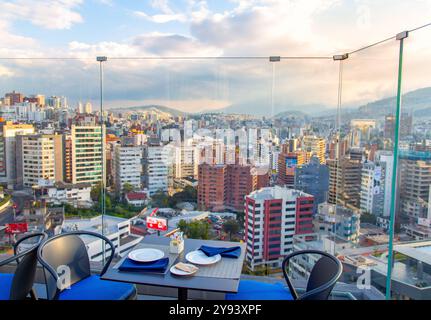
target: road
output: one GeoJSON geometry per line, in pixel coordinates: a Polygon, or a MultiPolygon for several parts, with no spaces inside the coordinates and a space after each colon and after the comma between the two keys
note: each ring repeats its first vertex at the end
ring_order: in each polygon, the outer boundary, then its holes
{"type": "MultiPolygon", "coordinates": [[[[17,206],[17,210],[18,212],[22,212],[26,201],[31,201],[33,198],[33,196],[25,192],[21,191],[16,191],[12,193],[12,200],[17,206]]],[[[4,210],[5,211],[0,212],[0,226],[7,224],[5,223],[10,223],[14,222],[14,218],[13,209],[11,206],[4,210]]]]}

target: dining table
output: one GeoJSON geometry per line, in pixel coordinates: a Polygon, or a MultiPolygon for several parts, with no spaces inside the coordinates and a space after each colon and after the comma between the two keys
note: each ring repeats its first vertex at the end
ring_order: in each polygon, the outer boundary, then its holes
{"type": "Polygon", "coordinates": [[[177,300],[187,300],[188,296],[188,290],[194,290],[224,293],[237,293],[241,274],[245,256],[245,243],[214,240],[188,239],[184,239],[184,250],[178,254],[169,254],[169,248],[170,238],[154,235],[146,237],[132,249],[129,252],[138,248],[160,248],[165,251],[170,260],[169,266],[165,272],[153,272],[122,270],[119,267],[128,256],[128,252],[116,263],[111,264],[107,271],[100,278],[106,280],[130,283],[138,285],[144,285],[174,288],[178,289],[177,300]],[[179,262],[183,262],[188,263],[185,258],[188,253],[199,249],[203,245],[213,247],[219,247],[228,248],[240,246],[240,253],[237,258],[223,257],[216,263],[208,266],[198,265],[199,270],[194,275],[182,276],[172,274],[169,269],[173,265],[179,262]]]}

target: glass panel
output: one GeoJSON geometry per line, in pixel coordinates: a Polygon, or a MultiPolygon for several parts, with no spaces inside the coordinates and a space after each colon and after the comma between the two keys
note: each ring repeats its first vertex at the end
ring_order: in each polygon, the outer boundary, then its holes
{"type": "Polygon", "coordinates": [[[264,181],[269,182],[271,133],[269,114],[273,81],[272,66],[268,59],[122,59],[110,59],[105,64],[105,103],[108,116],[107,132],[108,136],[107,148],[110,154],[107,165],[108,188],[112,193],[112,209],[107,213],[124,218],[133,217],[134,230],[143,234],[152,234],[158,231],[146,228],[146,217],[157,209],[157,218],[168,219],[168,233],[178,227],[191,238],[216,239],[239,241],[244,235],[244,198],[258,183],[254,167],[258,166],[264,181]],[[266,145],[257,151],[258,129],[262,129],[266,145]],[[116,82],[119,74],[126,77],[127,83],[116,82]],[[230,229],[222,229],[223,224],[230,225],[230,229]]]}
{"type": "Polygon", "coordinates": [[[334,220],[330,227],[336,229],[333,233],[333,249],[342,259],[344,268],[342,280],[355,286],[358,294],[375,296],[373,290],[378,289],[382,294],[386,294],[386,283],[388,264],[389,223],[392,193],[394,133],[393,124],[396,108],[398,57],[398,41],[392,39],[378,45],[352,54],[343,62],[342,79],[342,106],[340,110],[340,137],[335,159],[329,161],[330,171],[336,180],[335,196],[329,198],[335,207],[335,214],[329,214],[334,220]]]}
{"type": "Polygon", "coordinates": [[[402,102],[399,132],[399,144],[396,225],[396,229],[399,233],[399,242],[394,244],[394,271],[401,270],[402,274],[394,273],[392,282],[397,284],[392,291],[393,298],[400,299],[429,299],[428,291],[430,290],[431,284],[429,241],[431,234],[430,222],[431,214],[429,203],[431,180],[431,161],[429,108],[431,99],[431,80],[426,76],[431,70],[430,62],[431,48],[429,41],[431,34],[431,28],[427,27],[410,33],[404,41],[402,93],[402,102]]]}
{"type": "MultiPolygon", "coordinates": [[[[245,214],[246,220],[247,261],[248,265],[247,273],[255,275],[268,275],[276,277],[281,275],[282,262],[285,256],[293,251],[302,250],[309,246],[319,250],[325,250],[315,242],[310,241],[319,234],[312,224],[319,204],[326,201],[329,187],[329,173],[326,164],[327,138],[334,132],[337,106],[338,64],[330,59],[285,59],[273,63],[273,92],[270,123],[274,134],[272,149],[272,176],[269,186],[250,193],[246,198],[245,214]]],[[[289,265],[289,276],[294,282],[295,287],[303,291],[313,262],[300,259],[289,265]]]]}
{"type": "MultiPolygon", "coordinates": [[[[99,101],[99,66],[94,58],[88,59],[12,59],[0,61],[0,94],[1,100],[0,115],[1,119],[0,160],[0,180],[3,187],[1,194],[2,202],[11,197],[11,204],[2,215],[0,225],[15,223],[11,228],[19,234],[23,231],[45,230],[51,235],[66,231],[77,230],[95,231],[102,233],[100,204],[96,192],[91,192],[100,184],[102,165],[100,114],[97,108],[99,101]]],[[[90,257],[96,256],[102,250],[90,245],[90,257]]],[[[6,232],[5,242],[9,240],[6,232]]],[[[13,235],[10,242],[17,236],[13,235]]]]}

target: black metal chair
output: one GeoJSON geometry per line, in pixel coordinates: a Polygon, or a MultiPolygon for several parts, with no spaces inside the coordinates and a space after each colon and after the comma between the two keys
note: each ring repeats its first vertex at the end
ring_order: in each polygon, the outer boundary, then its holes
{"type": "Polygon", "coordinates": [[[335,256],[319,250],[300,250],[292,253],[285,257],[282,266],[284,276],[292,296],[296,300],[327,300],[333,288],[340,277],[343,269],[342,264],[335,256]],[[289,278],[288,273],[289,262],[292,258],[305,254],[316,255],[320,255],[321,257],[314,265],[311,271],[308,279],[305,293],[298,295],[289,278]]]}
{"type": "Polygon", "coordinates": [[[33,299],[37,299],[36,295],[33,289],[33,286],[36,272],[37,262],[37,251],[39,246],[47,237],[46,233],[40,232],[42,233],[34,233],[26,235],[17,241],[14,246],[14,256],[11,257],[0,262],[0,266],[5,266],[15,261],[17,264],[14,274],[4,273],[0,273],[0,300],[24,300],[29,296],[33,299]],[[24,248],[24,250],[20,250],[20,246],[23,242],[33,238],[38,238],[35,243],[31,243],[29,248],[24,248]]]}
{"type": "Polygon", "coordinates": [[[114,257],[115,252],[115,248],[112,242],[107,238],[99,233],[84,231],[74,231],[55,236],[42,243],[38,251],[38,258],[45,270],[45,277],[47,296],[48,300],[119,300],[132,299],[136,298],[136,287],[131,284],[110,281],[99,279],[106,272],[114,257]],[[91,273],[90,266],[90,261],[85,243],[80,236],[91,236],[101,239],[103,247],[108,246],[107,250],[102,252],[107,258],[100,275],[95,275],[91,273]]]}
{"type": "Polygon", "coordinates": [[[342,272],[342,264],[336,257],[324,252],[316,250],[304,250],[302,251],[297,251],[286,256],[282,263],[283,273],[290,291],[286,289],[284,285],[280,282],[272,283],[267,283],[260,281],[244,279],[240,281],[239,286],[238,293],[234,294],[226,294],[226,300],[327,300],[334,286],[340,277],[342,272]],[[299,296],[296,291],[291,282],[288,275],[288,269],[291,258],[304,254],[317,254],[322,256],[313,267],[310,273],[305,293],[299,296]]]}

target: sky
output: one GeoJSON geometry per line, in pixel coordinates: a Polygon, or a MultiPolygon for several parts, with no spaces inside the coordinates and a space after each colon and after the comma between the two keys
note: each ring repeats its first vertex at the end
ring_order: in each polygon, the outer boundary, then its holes
{"type": "MultiPolygon", "coordinates": [[[[104,65],[105,102],[107,107],[125,107],[146,104],[161,104],[189,112],[205,111],[232,106],[237,110],[265,114],[288,110],[310,110],[336,106],[337,98],[339,63],[330,59],[292,60],[271,63],[266,59],[236,59],[226,60],[204,59],[153,60],[120,58],[153,57],[306,56],[331,57],[395,35],[399,32],[431,22],[431,0],[309,0],[305,1],[285,0],[158,0],[142,1],[120,0],[6,0],[0,2],[0,58],[13,58],[0,60],[0,94],[14,89],[28,94],[65,95],[74,103],[80,100],[98,103],[99,69],[95,56],[104,55],[109,59],[104,65]],[[37,59],[17,60],[16,57],[37,58],[57,58],[43,60],[37,59]]],[[[398,57],[398,42],[394,40],[351,56],[343,64],[343,102],[346,106],[357,105],[395,94],[398,57]]],[[[431,33],[430,27],[413,33],[406,41],[406,91],[429,85],[431,46],[428,40],[431,33]]]]}

